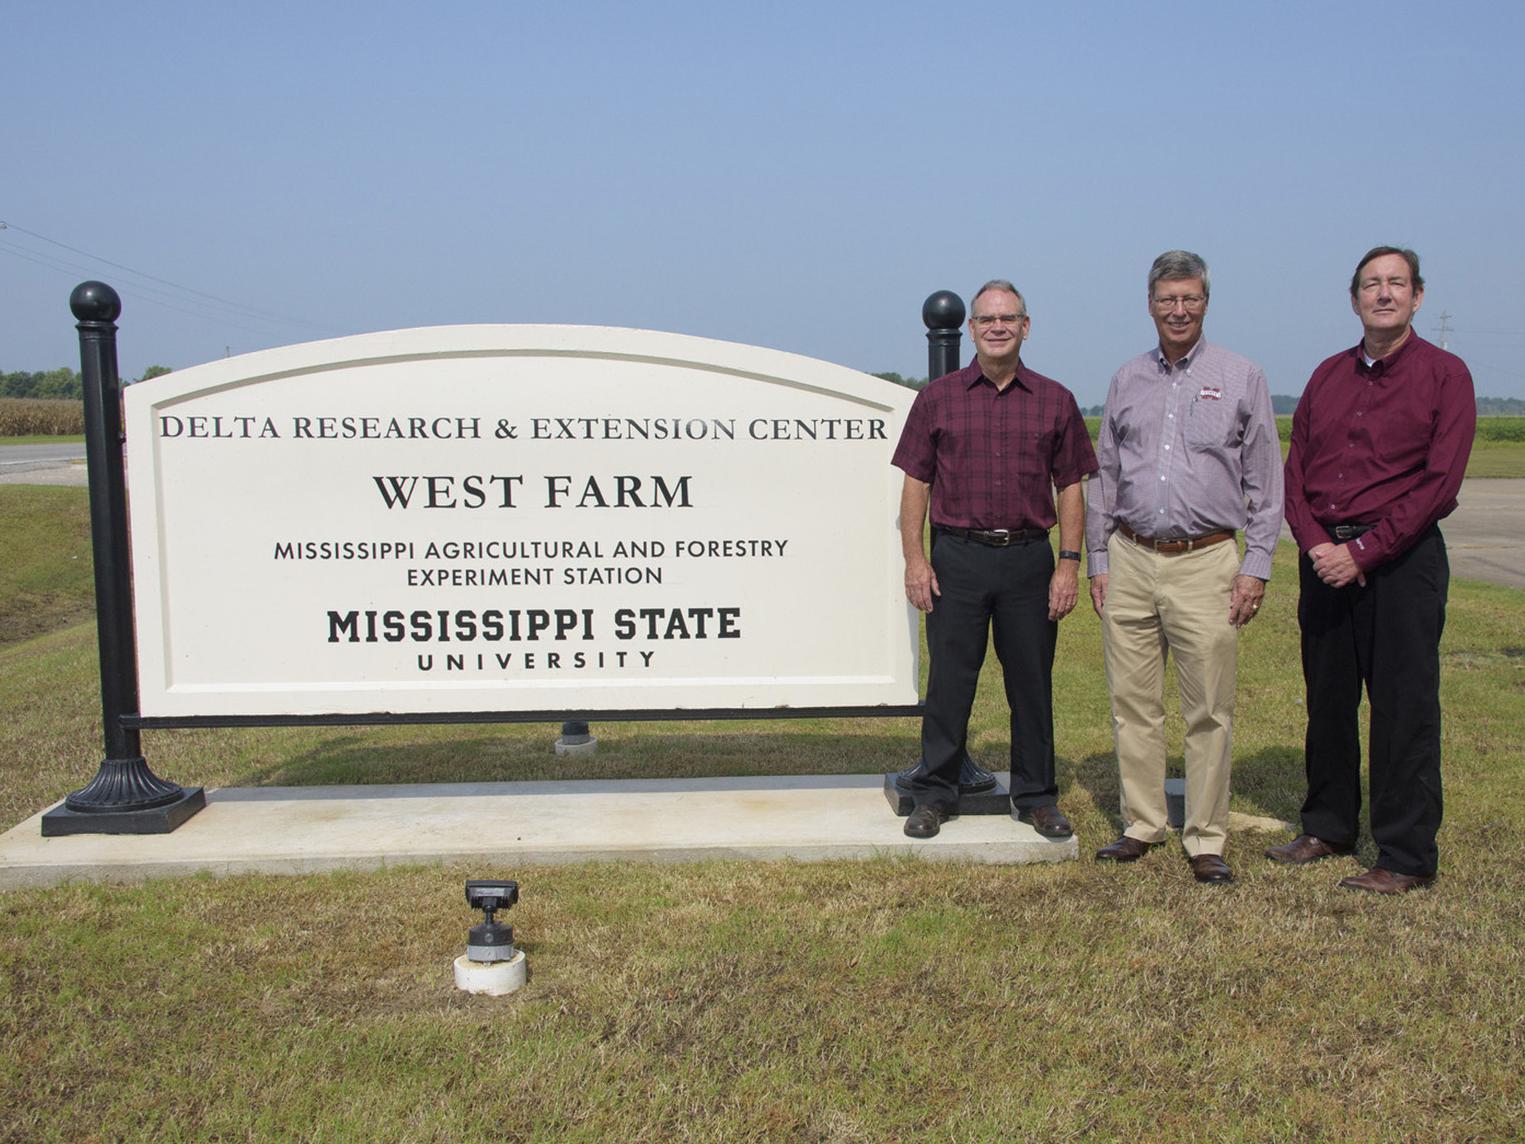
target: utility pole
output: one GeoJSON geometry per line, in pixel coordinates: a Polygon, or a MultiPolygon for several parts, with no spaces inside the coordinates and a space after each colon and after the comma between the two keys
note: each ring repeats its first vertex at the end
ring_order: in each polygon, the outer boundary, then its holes
{"type": "Polygon", "coordinates": [[[1439,322],[1438,333],[1440,340],[1440,345],[1442,349],[1448,349],[1448,334],[1455,331],[1449,326],[1450,316],[1448,311],[1443,311],[1439,316],[1439,322]]]}

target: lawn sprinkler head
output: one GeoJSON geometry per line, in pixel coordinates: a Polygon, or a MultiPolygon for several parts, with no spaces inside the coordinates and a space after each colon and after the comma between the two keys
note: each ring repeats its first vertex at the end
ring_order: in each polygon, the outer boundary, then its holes
{"type": "Polygon", "coordinates": [[[527,979],[527,965],[524,953],[513,945],[513,926],[495,920],[495,912],[511,907],[519,898],[518,882],[510,880],[468,880],[465,889],[466,899],[471,908],[483,910],[483,922],[469,929],[467,953],[454,961],[456,987],[468,992],[501,995],[513,992],[524,985],[527,979]]]}

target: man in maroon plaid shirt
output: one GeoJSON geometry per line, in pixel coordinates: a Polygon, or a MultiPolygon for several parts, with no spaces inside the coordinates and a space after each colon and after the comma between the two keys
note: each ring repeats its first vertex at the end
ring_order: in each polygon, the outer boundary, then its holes
{"type": "Polygon", "coordinates": [[[992,627],[1011,715],[1010,790],[1013,816],[1049,838],[1068,838],[1072,827],[1057,805],[1051,686],[1058,622],[1074,608],[1078,596],[1080,549],[1084,518],[1083,479],[1098,467],[1082,416],[1070,391],[1019,361],[1031,325],[1023,297],[1009,281],[993,280],[980,287],[971,304],[970,333],[976,348],[975,363],[931,382],[915,400],[891,462],[905,473],[900,514],[907,598],[927,616],[929,674],[919,762],[906,786],[915,803],[904,829],[909,837],[930,838],[956,813],[969,716],[992,627]],[[1060,533],[1057,565],[1048,538],[1056,522],[1060,533]],[[922,541],[930,507],[931,559],[922,541]]]}

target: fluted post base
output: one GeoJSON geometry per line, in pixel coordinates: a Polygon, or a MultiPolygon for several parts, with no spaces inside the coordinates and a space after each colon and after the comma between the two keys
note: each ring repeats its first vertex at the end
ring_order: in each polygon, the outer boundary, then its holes
{"type": "Polygon", "coordinates": [[[104,759],[95,777],[87,786],[68,795],[63,804],[42,815],[42,833],[45,837],[78,834],[149,834],[170,832],[205,806],[204,788],[185,788],[156,776],[141,756],[124,759],[104,759]]]}

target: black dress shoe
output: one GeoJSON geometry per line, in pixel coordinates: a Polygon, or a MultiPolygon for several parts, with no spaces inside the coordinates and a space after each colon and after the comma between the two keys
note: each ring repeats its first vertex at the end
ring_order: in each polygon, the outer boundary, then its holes
{"type": "Polygon", "coordinates": [[[1042,806],[1013,811],[1017,821],[1030,825],[1042,836],[1053,839],[1070,838],[1074,833],[1070,822],[1057,806],[1042,806]]]}
{"type": "MultiPolygon", "coordinates": [[[[959,794],[963,795],[983,793],[996,788],[997,782],[995,775],[980,766],[966,753],[961,764],[959,780],[959,794]]],[[[924,785],[928,769],[924,760],[919,760],[916,764],[898,773],[895,782],[896,788],[908,792],[924,785]]]]}
{"type": "Polygon", "coordinates": [[[1197,883],[1224,884],[1233,881],[1231,869],[1221,855],[1213,854],[1198,854],[1189,858],[1192,871],[1197,883]]]}
{"type": "Polygon", "coordinates": [[[1147,842],[1124,835],[1112,843],[1098,850],[1095,856],[1098,861],[1131,862],[1140,858],[1151,849],[1160,844],[1147,842]]]}
{"type": "Polygon", "coordinates": [[[903,831],[908,837],[925,839],[936,836],[940,830],[940,825],[950,817],[946,812],[929,805],[915,807],[907,819],[903,831]]]}

